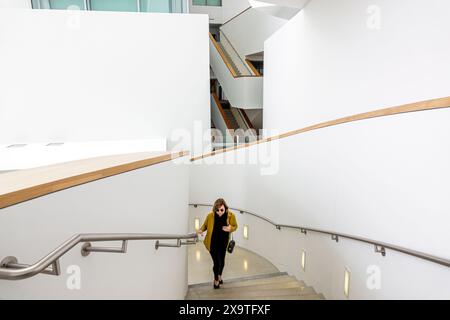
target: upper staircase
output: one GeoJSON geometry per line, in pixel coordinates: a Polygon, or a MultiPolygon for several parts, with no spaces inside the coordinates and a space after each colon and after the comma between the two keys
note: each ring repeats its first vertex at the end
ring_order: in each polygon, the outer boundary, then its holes
{"type": "Polygon", "coordinates": [[[255,75],[251,69],[239,56],[232,48],[232,46],[223,36],[221,42],[216,41],[212,34],[210,34],[210,65],[213,72],[223,89],[230,103],[235,107],[243,109],[262,109],[263,105],[263,77],[260,75],[255,75]]]}

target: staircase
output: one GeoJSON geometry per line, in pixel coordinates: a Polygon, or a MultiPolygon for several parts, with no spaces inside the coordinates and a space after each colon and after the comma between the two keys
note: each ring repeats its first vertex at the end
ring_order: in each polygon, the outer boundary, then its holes
{"type": "Polygon", "coordinates": [[[234,129],[239,129],[240,127],[235,118],[230,108],[224,108],[223,110],[225,114],[225,115],[229,122],[233,130],[234,129]]]}
{"type": "Polygon", "coordinates": [[[238,76],[241,76],[242,74],[242,73],[239,69],[234,61],[221,42],[218,42],[218,43],[226,57],[231,66],[238,76]]]}
{"type": "Polygon", "coordinates": [[[299,281],[294,277],[283,272],[269,274],[228,280],[224,279],[224,284],[221,285],[220,289],[214,289],[212,283],[190,285],[186,300],[325,300],[324,295],[316,293],[314,289],[305,285],[304,281],[299,281]]]}

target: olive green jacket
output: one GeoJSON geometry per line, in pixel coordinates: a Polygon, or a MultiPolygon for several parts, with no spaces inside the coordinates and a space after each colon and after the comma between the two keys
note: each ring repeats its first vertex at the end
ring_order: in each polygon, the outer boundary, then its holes
{"type": "MultiPolygon", "coordinates": [[[[215,213],[211,211],[212,212],[209,212],[203,224],[200,229],[202,231],[208,231],[204,240],[204,244],[208,251],[210,251],[210,247],[211,243],[212,233],[214,229],[214,215],[215,213]]],[[[235,231],[236,231],[237,227],[238,227],[236,219],[234,214],[229,210],[228,211],[227,223],[231,228],[230,234],[231,233],[235,231]]]]}

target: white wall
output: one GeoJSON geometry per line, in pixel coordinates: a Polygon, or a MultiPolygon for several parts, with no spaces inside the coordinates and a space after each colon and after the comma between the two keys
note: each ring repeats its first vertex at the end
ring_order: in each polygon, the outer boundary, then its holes
{"type": "MultiPolygon", "coordinates": [[[[34,263],[73,235],[80,233],[142,233],[186,234],[188,218],[188,166],[171,162],[166,162],[161,164],[139,169],[54,193],[0,210],[0,258],[14,254],[22,263],[34,263]]],[[[0,299],[184,299],[187,288],[187,262],[186,247],[178,248],[162,248],[155,250],[155,241],[129,241],[127,254],[91,253],[87,258],[80,255],[80,244],[60,259],[62,273],[59,277],[39,275],[26,280],[14,281],[0,280],[0,299]],[[81,272],[81,290],[69,290],[66,285],[71,274],[67,274],[67,268],[72,265],[80,266],[81,272]]],[[[99,246],[120,246],[120,243],[109,242],[95,244],[99,246]]]]}
{"type": "Polygon", "coordinates": [[[31,9],[31,0],[0,0],[0,8],[24,8],[31,9]]]}
{"type": "Polygon", "coordinates": [[[440,97],[449,96],[448,76],[450,69],[448,58],[450,54],[450,42],[441,40],[449,37],[450,22],[447,13],[450,9],[450,2],[443,0],[395,0],[344,0],[338,1],[312,0],[302,11],[265,42],[264,97],[264,127],[285,131],[344,116],[381,108],[440,97]],[[380,30],[366,27],[375,26],[377,7],[380,11],[380,30]]]}
{"type": "MultiPolygon", "coordinates": [[[[397,245],[449,259],[448,245],[450,238],[448,231],[450,203],[447,193],[450,187],[450,153],[448,149],[450,109],[441,109],[362,121],[321,129],[259,146],[269,148],[261,151],[258,165],[248,153],[256,147],[209,158],[194,163],[191,168],[190,203],[212,203],[218,197],[224,197],[231,206],[243,208],[262,215],[282,224],[299,225],[350,234],[397,245]],[[261,175],[261,168],[272,168],[272,175],[261,175]],[[219,164],[218,160],[234,161],[234,164],[219,164]],[[222,184],[209,184],[211,177],[222,184]],[[260,157],[268,152],[271,157],[260,157]]],[[[445,267],[388,250],[385,259],[375,253],[372,246],[342,239],[337,244],[328,237],[310,233],[306,238],[299,233],[271,230],[250,221],[251,242],[238,241],[238,245],[245,246],[268,258],[280,268],[304,280],[329,299],[342,299],[344,266],[352,271],[351,299],[402,298],[448,299],[450,295],[450,269],[445,267]],[[373,264],[381,269],[381,290],[369,290],[366,285],[367,278],[366,269],[373,264]],[[306,274],[299,271],[300,251],[303,247],[308,253],[306,274]]],[[[240,216],[241,225],[246,221],[240,216]]]]}
{"type": "Polygon", "coordinates": [[[221,31],[224,32],[237,52],[243,57],[252,54],[264,51],[264,41],[272,35],[277,30],[286,23],[286,20],[272,16],[261,11],[256,8],[252,8],[221,27],[221,31]]]}
{"type": "Polygon", "coordinates": [[[49,10],[1,10],[0,15],[0,70],[0,142],[5,144],[50,141],[72,141],[168,138],[173,129],[185,129],[192,130],[194,121],[201,121],[204,127],[209,127],[210,120],[209,105],[209,87],[208,22],[205,16],[181,14],[167,14],[69,11],[49,10]]]}

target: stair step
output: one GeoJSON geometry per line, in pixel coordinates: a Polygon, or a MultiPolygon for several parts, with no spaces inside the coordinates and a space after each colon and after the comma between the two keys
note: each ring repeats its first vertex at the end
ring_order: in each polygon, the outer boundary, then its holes
{"type": "MultiPolygon", "coordinates": [[[[298,282],[294,277],[286,275],[282,275],[284,276],[279,276],[252,280],[248,280],[228,282],[225,278],[224,283],[221,288],[241,288],[245,289],[247,287],[262,285],[277,284],[283,284],[292,282],[296,282],[301,286],[306,286],[302,281],[298,282]]],[[[196,291],[203,290],[209,290],[212,286],[212,280],[211,283],[206,284],[208,285],[194,287],[191,289],[196,291]]]]}
{"type": "Polygon", "coordinates": [[[218,300],[227,299],[248,299],[264,297],[270,297],[274,298],[277,296],[291,296],[312,295],[316,294],[313,288],[309,287],[304,287],[303,289],[299,288],[270,289],[243,290],[240,288],[228,289],[221,289],[213,291],[208,291],[201,294],[198,294],[199,298],[204,299],[218,300]]]}
{"type": "Polygon", "coordinates": [[[314,288],[306,286],[303,281],[298,281],[295,277],[291,276],[284,272],[262,275],[233,279],[224,279],[224,283],[220,289],[213,289],[212,283],[196,284],[189,286],[189,290],[186,296],[186,300],[279,300],[325,300],[324,296],[315,292],[314,288]]]}
{"type": "Polygon", "coordinates": [[[246,286],[229,287],[225,284],[221,285],[220,290],[214,290],[212,287],[206,290],[204,288],[198,289],[193,289],[193,291],[199,294],[203,294],[206,292],[211,291],[211,294],[220,294],[229,292],[242,291],[248,292],[249,291],[273,290],[284,289],[293,289],[295,288],[304,290],[305,286],[300,283],[296,281],[290,281],[288,282],[274,283],[246,286]]]}
{"type": "Polygon", "coordinates": [[[324,296],[321,294],[313,294],[309,295],[303,295],[297,296],[299,295],[285,296],[270,296],[253,298],[249,298],[249,300],[325,300],[324,296]]]}
{"type": "MultiPolygon", "coordinates": [[[[265,296],[253,297],[251,298],[247,297],[244,299],[249,300],[325,300],[325,297],[321,294],[307,294],[305,295],[287,295],[271,296],[272,295],[265,296]]],[[[200,295],[197,294],[193,292],[189,292],[187,296],[186,295],[186,300],[201,300],[200,295]]]]}
{"type": "MultiPolygon", "coordinates": [[[[239,283],[249,281],[266,279],[273,278],[284,277],[282,276],[291,277],[285,272],[277,272],[273,273],[261,274],[255,275],[239,277],[240,278],[223,279],[228,283],[239,283]]],[[[201,283],[193,284],[189,285],[189,288],[208,286],[212,285],[212,281],[210,282],[201,283]]]]}

